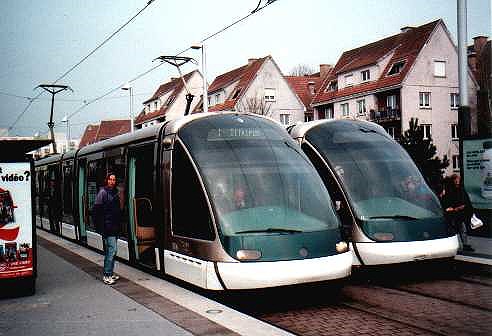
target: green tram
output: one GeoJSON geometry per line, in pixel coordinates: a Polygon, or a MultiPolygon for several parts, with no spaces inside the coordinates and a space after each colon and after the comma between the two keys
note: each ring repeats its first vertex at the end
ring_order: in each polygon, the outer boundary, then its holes
{"type": "Polygon", "coordinates": [[[252,289],[340,279],[347,277],[351,271],[352,255],[341,236],[341,225],[329,195],[314,167],[295,142],[279,124],[260,115],[228,113],[202,113],[191,115],[96,143],[71,152],[42,159],[36,162],[36,226],[99,251],[103,249],[101,236],[97,233],[91,215],[93,203],[107,173],[116,173],[123,217],[122,233],[118,240],[118,257],[132,265],[162,276],[169,275],[203,288],[214,290],[252,289]]]}
{"type": "Polygon", "coordinates": [[[380,125],[366,121],[345,119],[343,120],[321,120],[300,124],[290,128],[289,132],[313,163],[320,174],[335,204],[344,229],[345,235],[350,241],[350,248],[354,255],[353,265],[372,265],[391,264],[441,258],[451,258],[456,255],[458,247],[458,237],[447,225],[439,200],[429,187],[408,154],[380,125]]]}

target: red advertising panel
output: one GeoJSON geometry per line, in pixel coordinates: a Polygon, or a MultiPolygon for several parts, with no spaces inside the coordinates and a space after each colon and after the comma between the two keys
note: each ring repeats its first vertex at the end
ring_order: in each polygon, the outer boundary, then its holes
{"type": "Polygon", "coordinates": [[[0,162],[0,279],[33,276],[33,246],[31,188],[30,163],[26,162],[4,163],[0,162]]]}

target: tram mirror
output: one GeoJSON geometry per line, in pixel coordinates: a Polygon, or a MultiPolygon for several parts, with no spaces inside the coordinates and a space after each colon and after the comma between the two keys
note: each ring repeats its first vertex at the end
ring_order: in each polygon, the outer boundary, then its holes
{"type": "Polygon", "coordinates": [[[171,149],[172,146],[174,141],[174,135],[169,135],[165,137],[164,138],[162,143],[165,149],[171,149]]]}

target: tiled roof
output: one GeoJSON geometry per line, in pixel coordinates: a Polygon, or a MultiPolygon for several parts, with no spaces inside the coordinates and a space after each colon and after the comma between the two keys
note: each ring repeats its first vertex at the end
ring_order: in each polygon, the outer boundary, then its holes
{"type": "Polygon", "coordinates": [[[291,87],[296,93],[303,103],[307,110],[311,110],[310,104],[313,98],[313,96],[309,88],[310,83],[313,83],[314,87],[314,91],[315,93],[319,91],[322,82],[320,76],[319,72],[313,75],[297,76],[283,76],[288,82],[291,87]]]}
{"type": "Polygon", "coordinates": [[[421,26],[413,28],[401,33],[372,43],[343,53],[331,73],[324,78],[320,89],[313,99],[312,104],[316,104],[364,92],[400,85],[403,80],[412,66],[417,56],[435,28],[439,23],[443,24],[441,20],[437,20],[421,26]],[[361,68],[365,66],[376,64],[382,57],[394,52],[386,67],[381,73],[380,77],[373,81],[356,85],[333,91],[326,91],[328,84],[333,80],[337,80],[337,75],[361,68]],[[393,64],[401,60],[405,60],[405,64],[401,71],[397,74],[389,76],[387,74],[393,64]]]}
{"type": "Polygon", "coordinates": [[[227,97],[224,103],[219,104],[209,107],[209,111],[219,111],[230,110],[234,108],[237,102],[243,94],[245,89],[247,89],[264,62],[272,56],[267,56],[256,60],[248,64],[228,72],[217,77],[210,86],[208,92],[211,93],[224,88],[234,82],[238,82],[239,83],[235,86],[242,91],[234,98],[232,97],[237,90],[233,90],[230,97],[227,97]]]}
{"type": "Polygon", "coordinates": [[[96,142],[100,141],[117,136],[118,135],[130,132],[131,124],[131,120],[103,120],[100,124],[98,130],[95,140],[96,142]]]}
{"type": "Polygon", "coordinates": [[[85,146],[93,143],[96,142],[96,136],[99,129],[99,125],[93,125],[89,124],[86,128],[81,139],[79,143],[79,148],[81,148],[85,146]]]}
{"type": "MultiPolygon", "coordinates": [[[[147,99],[143,104],[145,104],[158,98],[172,91],[171,96],[176,97],[184,88],[183,81],[179,78],[174,78],[169,82],[165,83],[159,86],[159,87],[151,98],[147,99]]],[[[159,117],[164,116],[167,111],[169,106],[162,105],[160,109],[146,114],[144,109],[134,120],[135,124],[141,124],[147,121],[159,118],[159,117]]],[[[183,77],[186,82],[188,82],[192,76],[198,70],[195,70],[183,76],[183,77]]]]}

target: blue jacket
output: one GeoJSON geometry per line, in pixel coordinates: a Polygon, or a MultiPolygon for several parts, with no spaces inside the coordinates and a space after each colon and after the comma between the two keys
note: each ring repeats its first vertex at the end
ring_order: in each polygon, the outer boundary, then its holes
{"type": "Polygon", "coordinates": [[[99,191],[96,197],[93,210],[93,220],[96,226],[96,230],[104,237],[113,236],[117,236],[120,234],[121,226],[121,216],[120,201],[117,189],[111,189],[107,187],[102,187],[99,191]]]}

